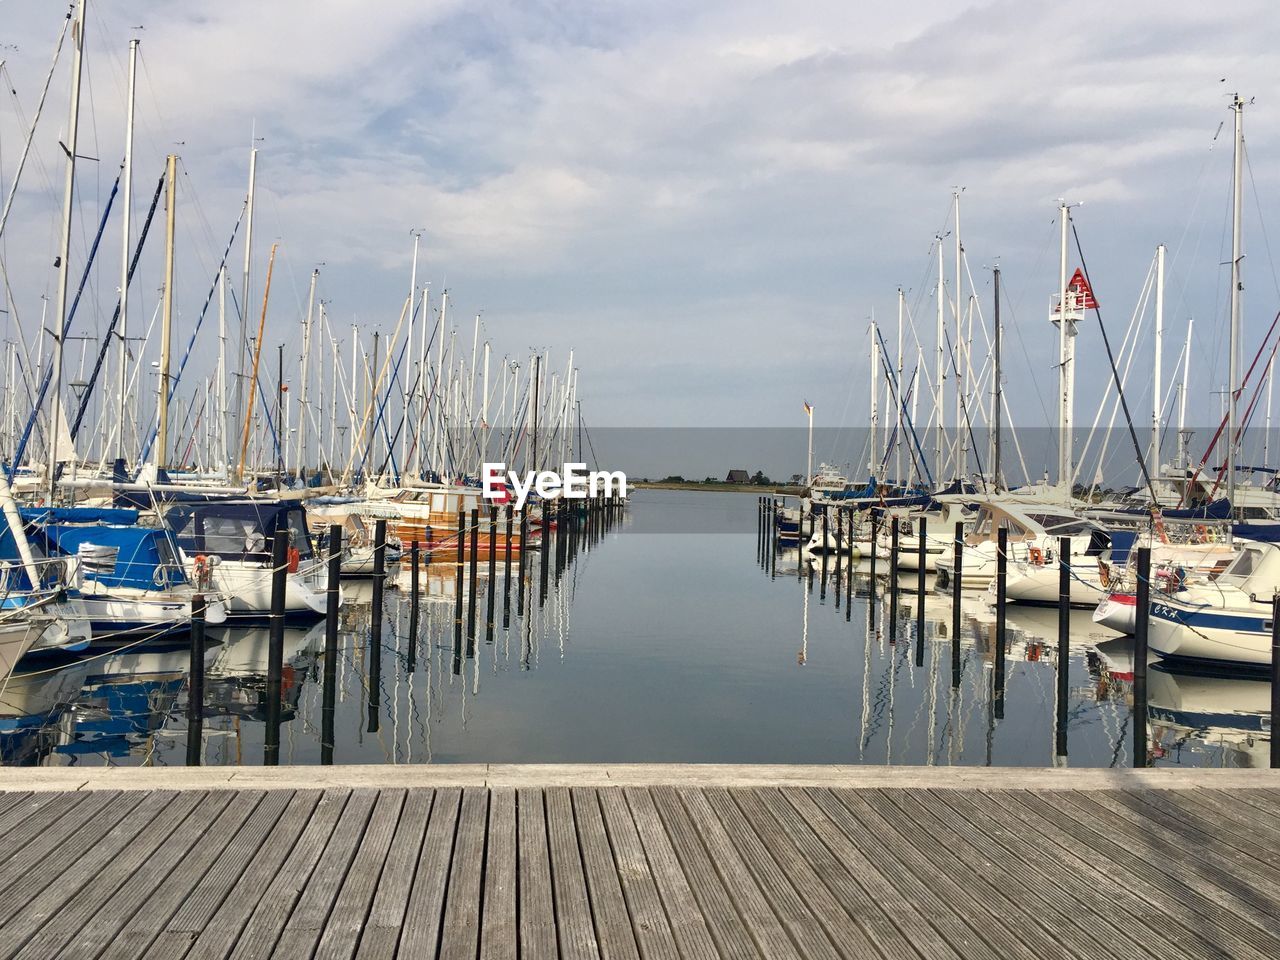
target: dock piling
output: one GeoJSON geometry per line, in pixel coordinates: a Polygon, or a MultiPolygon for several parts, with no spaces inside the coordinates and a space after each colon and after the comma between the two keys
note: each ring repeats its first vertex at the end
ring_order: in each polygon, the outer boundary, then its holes
{"type": "Polygon", "coordinates": [[[1006,632],[1007,599],[1006,592],[1007,576],[1008,528],[1002,525],[998,531],[997,541],[996,598],[996,619],[995,623],[996,647],[993,678],[994,682],[994,719],[1004,719],[1005,678],[1007,645],[1006,632]]]}
{"type": "Polygon", "coordinates": [[[206,631],[205,598],[202,593],[192,596],[190,655],[187,720],[187,745],[186,762],[189,767],[201,765],[203,752],[204,665],[206,631]]]}
{"type": "Polygon", "coordinates": [[[919,521],[917,556],[918,567],[917,574],[916,596],[917,608],[915,663],[917,667],[923,666],[924,658],[926,562],[927,548],[927,519],[922,515],[919,521]]]}
{"type": "Polygon", "coordinates": [[[326,590],[326,622],[322,701],[321,764],[332,765],[335,737],[336,685],[338,648],[338,630],[342,544],[343,527],[334,523],[329,529],[328,566],[326,590]]]}
{"type": "Polygon", "coordinates": [[[899,600],[898,591],[899,556],[899,528],[897,516],[890,516],[891,532],[891,555],[889,559],[889,579],[890,613],[889,636],[891,643],[896,642],[899,600]]]}
{"type": "Polygon", "coordinates": [[[1058,558],[1059,562],[1058,644],[1057,655],[1057,677],[1056,755],[1060,758],[1067,757],[1067,725],[1069,690],[1070,579],[1071,575],[1070,559],[1071,545],[1070,537],[1059,537],[1058,558]]]}
{"type": "Polygon", "coordinates": [[[1144,546],[1137,549],[1137,574],[1134,645],[1133,656],[1133,767],[1144,767],[1148,766],[1147,719],[1147,667],[1150,602],[1150,546],[1144,546]]]}
{"type": "Polygon", "coordinates": [[[960,685],[961,667],[961,640],[963,565],[963,554],[965,542],[963,521],[956,521],[954,532],[952,599],[951,660],[952,672],[951,684],[953,689],[958,689],[960,685]]]}
{"type": "Polygon", "coordinates": [[[471,657],[474,652],[474,643],[476,636],[477,608],[478,574],[479,514],[478,508],[472,508],[470,517],[469,546],[470,550],[469,567],[469,584],[467,634],[467,656],[471,657]]]}
{"type": "Polygon", "coordinates": [[[488,534],[489,532],[488,585],[486,612],[486,642],[492,642],[495,625],[495,616],[494,612],[495,602],[498,523],[498,508],[495,503],[490,505],[489,512],[488,534]]]}
{"type": "Polygon", "coordinates": [[[283,637],[285,613],[285,598],[288,569],[288,527],[279,516],[272,537],[271,590],[269,624],[268,663],[266,687],[266,728],[264,738],[264,765],[277,765],[279,761],[279,743],[282,705],[283,637]]]}
{"type": "Polygon", "coordinates": [[[1271,721],[1270,764],[1271,769],[1280,768],[1280,741],[1277,737],[1278,723],[1280,719],[1280,593],[1273,597],[1272,635],[1271,684],[1271,721]]]}
{"type": "Polygon", "coordinates": [[[513,535],[513,507],[509,501],[505,506],[505,537],[504,560],[504,594],[503,617],[503,628],[507,629],[510,625],[511,601],[511,582],[513,547],[512,539],[513,535]]]}
{"type": "Polygon", "coordinates": [[[380,699],[381,686],[380,681],[384,611],[386,526],[386,520],[376,520],[374,532],[373,579],[372,589],[371,622],[367,667],[369,678],[368,717],[368,732],[375,733],[379,731],[380,699]]]}
{"type": "Polygon", "coordinates": [[[455,663],[460,653],[463,619],[463,590],[464,548],[466,532],[466,517],[465,510],[460,507],[457,518],[456,539],[454,626],[454,647],[455,663]]]}
{"type": "Polygon", "coordinates": [[[417,655],[420,599],[419,595],[420,577],[419,571],[420,555],[420,543],[416,539],[411,542],[410,549],[410,594],[407,661],[407,672],[411,674],[416,671],[416,659],[417,655]]]}

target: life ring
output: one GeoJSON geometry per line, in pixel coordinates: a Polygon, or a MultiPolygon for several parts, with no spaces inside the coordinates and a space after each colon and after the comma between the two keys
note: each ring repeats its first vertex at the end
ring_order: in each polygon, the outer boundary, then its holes
{"type": "Polygon", "coordinates": [[[300,551],[294,547],[289,547],[287,557],[287,568],[289,573],[296,573],[300,565],[300,551]]]}
{"type": "Polygon", "coordinates": [[[1044,564],[1044,556],[1043,552],[1040,548],[1032,546],[1029,549],[1030,562],[1034,565],[1040,566],[1044,564]]]}

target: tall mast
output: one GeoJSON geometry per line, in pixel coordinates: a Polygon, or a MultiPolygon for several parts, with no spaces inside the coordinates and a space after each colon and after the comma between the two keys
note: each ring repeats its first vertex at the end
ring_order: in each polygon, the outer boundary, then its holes
{"type": "Polygon", "coordinates": [[[49,438],[48,479],[48,505],[53,506],[60,425],[62,417],[61,400],[65,324],[67,317],[67,296],[69,272],[69,258],[74,194],[79,112],[87,0],[79,0],[76,22],[73,26],[73,65],[68,127],[67,160],[65,171],[62,228],[59,251],[59,268],[57,284],[57,312],[55,316],[53,388],[49,438]]]}
{"type": "Polygon", "coordinates": [[[176,155],[171,154],[167,156],[166,177],[166,238],[162,319],[158,440],[157,466],[162,469],[168,465],[168,435],[173,292],[174,256],[176,213],[176,155]]]}
{"type": "Polygon", "coordinates": [[[993,322],[993,397],[992,420],[992,449],[990,459],[992,466],[992,482],[996,493],[1001,489],[1001,450],[1002,406],[1001,360],[1002,331],[1000,309],[1000,281],[1001,273],[999,267],[994,267],[993,272],[993,289],[994,299],[993,322]]]}
{"type": "MultiPolygon", "coordinates": [[[[414,420],[412,413],[414,386],[414,378],[406,371],[402,401],[404,410],[404,428],[401,432],[401,447],[400,462],[401,484],[405,475],[409,473],[408,454],[409,437],[414,420]]],[[[420,239],[421,231],[413,230],[414,241],[408,307],[408,330],[405,342],[409,370],[413,365],[413,348],[415,325],[416,280],[420,239]]],[[[424,311],[421,322],[424,330],[427,322],[424,299],[423,305],[424,311]]]]}
{"type": "Polygon", "coordinates": [[[936,410],[935,452],[935,470],[939,483],[943,480],[943,458],[945,447],[945,395],[944,390],[945,368],[945,301],[943,247],[943,236],[939,235],[936,239],[937,245],[937,262],[938,270],[936,304],[936,348],[934,390],[936,410]]]}
{"type": "Polygon", "coordinates": [[[900,285],[897,289],[898,307],[895,402],[895,482],[903,483],[902,461],[903,405],[902,387],[903,379],[903,351],[905,299],[903,290],[900,285]]]}
{"type": "Polygon", "coordinates": [[[439,425],[435,455],[436,462],[432,465],[438,476],[443,477],[443,467],[447,445],[446,431],[448,426],[445,413],[445,402],[446,394],[444,390],[445,377],[444,358],[446,321],[447,315],[448,292],[445,288],[442,293],[440,317],[438,329],[436,380],[434,392],[436,399],[437,421],[439,425]]]}
{"type": "Polygon", "coordinates": [[[966,339],[964,333],[961,308],[963,291],[962,262],[963,249],[960,228],[960,188],[953,192],[955,237],[954,242],[954,293],[953,300],[955,324],[954,355],[956,408],[955,412],[957,476],[963,478],[967,472],[967,433],[965,420],[967,407],[967,398],[965,391],[966,339]]]}
{"type": "Polygon", "coordinates": [[[1185,466],[1186,462],[1186,448],[1190,435],[1186,429],[1186,400],[1189,372],[1192,335],[1194,323],[1194,317],[1189,317],[1184,352],[1182,381],[1180,385],[1178,423],[1178,442],[1179,446],[1178,461],[1180,467],[1185,466]]]}
{"type": "Polygon", "coordinates": [[[251,259],[254,216],[254,204],[256,188],[256,164],[257,148],[251,145],[248,185],[246,200],[246,230],[244,252],[242,287],[242,294],[240,302],[240,335],[239,339],[236,402],[236,418],[247,418],[244,403],[245,367],[248,354],[248,311],[251,275],[251,259]]]}
{"type": "Polygon", "coordinates": [[[116,454],[123,459],[125,455],[125,437],[124,426],[126,419],[128,364],[128,269],[131,245],[132,152],[133,148],[136,81],[136,65],[139,40],[131,39],[129,50],[128,82],[123,177],[122,247],[121,260],[119,319],[118,325],[120,342],[119,361],[119,445],[116,454]]]}
{"type": "Polygon", "coordinates": [[[1059,212],[1060,230],[1059,291],[1056,315],[1052,318],[1059,328],[1059,448],[1058,483],[1070,498],[1073,476],[1073,405],[1074,372],[1075,304],[1068,301],[1067,282],[1067,268],[1069,205],[1065,200],[1060,200],[1059,212]]]}
{"type": "Polygon", "coordinates": [[[228,279],[225,264],[220,268],[218,280],[219,354],[216,385],[218,405],[217,429],[219,446],[218,451],[220,469],[224,477],[229,469],[229,453],[227,431],[226,388],[226,345],[227,341],[226,318],[226,290],[228,279]]]}
{"type": "Polygon", "coordinates": [[[299,415],[298,419],[295,470],[295,479],[300,479],[303,471],[303,456],[306,444],[305,437],[308,418],[309,392],[309,358],[311,350],[312,321],[316,286],[318,275],[318,268],[314,268],[310,279],[307,309],[303,327],[302,355],[301,360],[301,381],[299,399],[299,415]]]}
{"type": "MultiPolygon", "coordinates": [[[[1239,365],[1242,281],[1241,275],[1242,245],[1242,174],[1243,152],[1243,101],[1237,93],[1233,98],[1234,125],[1232,239],[1228,402],[1227,497],[1234,511],[1235,507],[1237,432],[1238,413],[1239,365]]],[[[1231,528],[1228,524],[1227,537],[1231,543],[1231,528]]]]}
{"type": "Polygon", "coordinates": [[[1163,407],[1162,384],[1162,356],[1164,325],[1165,258],[1166,248],[1164,244],[1157,245],[1156,268],[1155,334],[1153,366],[1153,403],[1151,448],[1149,463],[1152,474],[1157,474],[1160,468],[1160,446],[1161,416],[1163,407]]]}
{"type": "Polygon", "coordinates": [[[869,476],[874,479],[879,466],[878,433],[879,420],[878,407],[879,373],[877,327],[873,312],[870,324],[870,355],[870,451],[869,476]]]}

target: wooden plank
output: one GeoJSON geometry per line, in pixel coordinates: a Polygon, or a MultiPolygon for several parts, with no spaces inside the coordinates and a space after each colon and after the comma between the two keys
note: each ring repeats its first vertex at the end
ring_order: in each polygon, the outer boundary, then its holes
{"type": "MultiPolygon", "coordinates": [[[[1229,943],[1232,955],[1258,957],[1258,951],[1230,933],[1216,930],[1208,941],[1200,931],[1211,928],[1204,919],[1158,885],[1144,883],[1110,857],[1105,849],[1095,850],[999,794],[939,792],[920,795],[932,810],[949,811],[962,823],[990,838],[994,847],[1006,849],[1024,861],[1036,865],[1043,875],[1075,896],[1082,907],[1105,925],[1096,941],[1111,954],[1118,949],[1129,955],[1139,949],[1130,918],[1149,916],[1154,909],[1162,919],[1157,935],[1146,940],[1158,948],[1168,940],[1179,943],[1179,951],[1212,955],[1219,953],[1218,941],[1229,943]]],[[[1035,884],[1031,889],[1039,891],[1044,884],[1035,884]]]]}
{"type": "MultiPolygon", "coordinates": [[[[305,817],[305,826],[294,821],[280,826],[302,829],[296,837],[284,828],[268,837],[253,857],[243,875],[195,939],[187,956],[195,960],[223,960],[244,940],[239,954],[269,953],[301,885],[305,884],[338,822],[345,812],[350,798],[350,790],[325,790],[313,809],[305,817]],[[264,943],[263,927],[273,931],[269,943],[264,943]],[[246,933],[252,921],[253,931],[246,933]]],[[[194,917],[176,927],[180,934],[183,927],[194,927],[194,917]]]]}
{"type": "MultiPolygon", "coordinates": [[[[767,957],[789,957],[805,955],[792,942],[783,923],[770,907],[766,894],[762,891],[702,795],[688,791],[674,790],[674,797],[682,806],[712,865],[730,897],[738,914],[759,950],[767,957]]],[[[655,797],[666,799],[667,789],[655,790],[655,797]]]]}
{"type": "Polygon", "coordinates": [[[484,881],[483,923],[480,940],[480,957],[484,960],[515,960],[518,952],[517,867],[518,858],[516,796],[513,787],[499,787],[490,791],[488,835],[484,881]]]}
{"type": "MultiPolygon", "coordinates": [[[[636,839],[651,871],[652,880],[680,954],[686,960],[709,960],[720,956],[696,898],[650,796],[647,788],[606,788],[601,795],[602,805],[621,865],[631,862],[634,858],[623,835],[611,815],[612,798],[619,795],[625,803],[631,816],[636,839]]],[[[643,916],[648,912],[632,905],[632,915],[643,916]]],[[[621,867],[625,891],[628,888],[626,867],[621,867]]]]}
{"type": "Polygon", "coordinates": [[[27,904],[43,894],[50,885],[58,884],[51,895],[55,896],[71,882],[85,883],[103,864],[103,850],[114,849],[113,843],[133,835],[144,825],[135,815],[141,810],[144,818],[157,816],[178,795],[166,791],[134,795],[118,794],[87,823],[67,836],[58,831],[88,812],[86,805],[79,805],[73,814],[64,818],[44,835],[31,842],[22,857],[12,859],[6,866],[11,867],[27,861],[22,880],[11,887],[0,900],[0,923],[8,924],[27,904]]]}
{"type": "Polygon", "coordinates": [[[1276,826],[1276,819],[1280,817],[1280,802],[1268,800],[1266,792],[1258,790],[1232,790],[1196,789],[1177,793],[1189,793],[1202,802],[1228,805],[1238,816],[1250,822],[1263,819],[1273,830],[1280,831],[1280,826],[1276,826]]]}
{"type": "Polygon", "coordinates": [[[561,956],[567,960],[595,959],[600,957],[569,792],[566,787],[553,787],[544,792],[556,922],[561,956]]]}
{"type": "MultiPolygon", "coordinates": [[[[1117,845],[1105,834],[1106,824],[1069,806],[1063,810],[1035,795],[1011,791],[991,796],[991,803],[1000,797],[1010,810],[1024,811],[1035,815],[1026,829],[1043,830],[1043,821],[1050,824],[1077,848],[1089,847],[1113,863],[1119,877],[1139,894],[1149,896],[1153,887],[1169,898],[1177,901],[1201,917],[1201,921],[1239,938],[1255,949],[1280,957],[1280,939],[1268,932],[1271,925],[1242,915],[1236,908],[1237,904],[1219,891],[1182,871],[1171,874],[1136,855],[1125,847],[1117,845]]],[[[980,795],[972,797],[965,795],[956,802],[972,803],[988,799],[980,795]]]]}
{"type": "MultiPolygon", "coordinates": [[[[261,793],[233,794],[205,794],[184,790],[159,818],[148,825],[142,836],[128,846],[63,910],[58,925],[72,925],[77,932],[70,945],[59,941],[45,941],[65,958],[94,958],[105,949],[108,956],[138,957],[199,877],[191,877],[191,866],[197,863],[200,874],[217,855],[235,830],[261,800],[261,793]],[[167,881],[176,867],[180,875],[176,895],[167,881]],[[179,818],[172,814],[189,800],[191,810],[179,818]]],[[[47,957],[53,950],[41,948],[41,940],[36,940],[24,954],[47,957]]]]}
{"type": "Polygon", "coordinates": [[[435,790],[415,788],[409,790],[365,927],[361,934],[356,956],[368,960],[394,957],[410,896],[413,889],[416,870],[431,813],[435,790]]]}
{"type": "Polygon", "coordinates": [[[595,917],[595,930],[604,960],[639,960],[642,951],[646,960],[673,959],[680,957],[658,894],[625,799],[616,788],[607,789],[608,801],[591,787],[574,787],[573,792],[573,813],[582,850],[582,861],[591,898],[591,912],[595,917]],[[600,809],[606,802],[610,806],[607,814],[600,809]]]}
{"type": "Polygon", "coordinates": [[[918,957],[917,946],[931,956],[951,956],[950,948],[915,910],[854,850],[845,835],[799,792],[787,787],[781,790],[761,790],[756,794],[764,807],[782,827],[808,863],[851,915],[859,922],[882,956],[893,958],[918,957]],[[812,808],[807,814],[801,814],[799,807],[807,804],[812,808]]]}
{"type": "MultiPolygon", "coordinates": [[[[381,791],[361,789],[354,792],[346,810],[334,830],[309,880],[301,889],[301,893],[291,905],[274,953],[280,957],[311,956],[328,921],[339,892],[347,881],[350,868],[358,854],[362,840],[371,826],[371,814],[380,806],[381,791]]],[[[397,818],[400,805],[397,801],[393,806],[397,818]]],[[[386,827],[384,822],[383,827],[389,835],[394,826],[386,827]]],[[[248,933],[254,931],[252,921],[248,933]]]]}
{"type": "MultiPolygon", "coordinates": [[[[373,812],[347,874],[347,880],[340,888],[314,954],[316,960],[346,960],[354,955],[387,862],[389,852],[401,818],[405,797],[404,789],[389,789],[379,791],[373,812]]],[[[305,950],[299,950],[299,955],[305,955],[305,950]]]]}
{"type": "MultiPolygon", "coordinates": [[[[90,794],[36,794],[29,807],[30,815],[13,825],[8,833],[0,836],[0,903],[9,897],[9,888],[28,875],[33,866],[74,836],[87,822],[101,822],[101,813],[111,804],[112,815],[121,815],[140,801],[141,795],[122,798],[118,792],[104,792],[90,794]]],[[[105,824],[101,826],[104,833],[109,824],[105,824]]]]}
{"type": "Polygon", "coordinates": [[[1232,863],[1266,895],[1280,884],[1280,871],[1274,865],[1280,853],[1280,841],[1265,830],[1264,825],[1237,821],[1220,805],[1204,808],[1182,801],[1168,791],[1144,791],[1140,793],[1121,791],[1090,794],[1090,800],[1144,829],[1154,820],[1175,835],[1203,836],[1208,842],[1196,845],[1196,852],[1213,864],[1232,863]]]}
{"type": "Polygon", "coordinates": [[[866,832],[830,790],[814,789],[785,789],[783,795],[857,881],[887,912],[891,910],[894,922],[908,939],[926,956],[965,957],[978,955],[986,946],[940,902],[935,895],[889,855],[878,838],[868,845],[866,832]]]}
{"type": "Polygon", "coordinates": [[[1182,871],[1191,874],[1208,891],[1231,898],[1240,912],[1248,914],[1251,907],[1259,915],[1280,916],[1280,900],[1259,883],[1259,878],[1269,876],[1272,872],[1230,849],[1205,832],[1187,827],[1177,834],[1181,821],[1161,814],[1155,807],[1147,807],[1149,817],[1100,793],[1069,797],[1067,803],[1087,816],[1104,824],[1114,845],[1123,847],[1159,869],[1175,861],[1182,871]]]}
{"type": "Polygon", "coordinates": [[[258,857],[277,857],[277,865],[300,834],[321,796],[318,790],[302,791],[270,790],[231,842],[167,921],[144,955],[149,960],[176,960],[184,955],[195,939],[207,926],[225,901],[239,885],[257,886],[252,873],[258,857]]]}
{"type": "Polygon", "coordinates": [[[724,957],[759,957],[763,956],[723,883],[676,793],[671,788],[637,788],[631,795],[634,809],[643,810],[646,802],[651,802],[661,819],[667,835],[704,917],[708,929],[724,957]]]}
{"type": "Polygon", "coordinates": [[[777,918],[803,956],[833,960],[840,956],[828,934],[805,902],[803,894],[796,890],[725,790],[719,787],[702,790],[680,790],[679,794],[695,825],[702,834],[708,850],[727,884],[749,891],[738,903],[739,910],[749,918],[767,911],[769,916],[777,918]],[[752,888],[761,894],[758,900],[752,888]]]}
{"type": "Polygon", "coordinates": [[[17,819],[21,819],[25,814],[26,804],[32,801],[34,795],[27,791],[16,790],[0,793],[0,835],[7,831],[17,819]]]}
{"type": "MultiPolygon", "coordinates": [[[[843,957],[884,956],[880,946],[856,921],[858,915],[869,911],[865,896],[859,896],[853,904],[843,904],[801,851],[793,834],[793,828],[785,826],[773,816],[764,803],[759,789],[709,792],[708,799],[728,828],[730,822],[741,823],[740,829],[729,828],[732,836],[748,831],[756,837],[780,869],[784,881],[796,894],[843,957]]],[[[897,956],[915,956],[914,951],[894,950],[897,956]]]]}
{"type": "Polygon", "coordinates": [[[550,867],[550,856],[543,795],[541,789],[521,788],[517,791],[518,899],[518,913],[521,956],[533,960],[547,960],[558,956],[557,939],[550,867]]]}
{"type": "Polygon", "coordinates": [[[439,956],[443,960],[474,960],[478,952],[483,868],[485,859],[485,844],[488,816],[488,790],[483,788],[465,788],[463,795],[449,878],[439,956]]]}
{"type": "Polygon", "coordinates": [[[437,790],[420,856],[399,942],[399,955],[406,957],[435,957],[439,946],[446,887],[453,850],[461,795],[459,788],[443,788],[437,790]]]}
{"type": "Polygon", "coordinates": [[[861,796],[941,871],[956,878],[974,895],[989,923],[1010,924],[1042,957],[1066,953],[1087,960],[1115,960],[1134,955],[1129,931],[1107,924],[1126,891],[1109,887],[1105,877],[1095,877],[1090,883],[1077,880],[1077,866],[1066,857],[1034,856],[1031,861],[1021,859],[925,790],[868,791],[861,796]]]}

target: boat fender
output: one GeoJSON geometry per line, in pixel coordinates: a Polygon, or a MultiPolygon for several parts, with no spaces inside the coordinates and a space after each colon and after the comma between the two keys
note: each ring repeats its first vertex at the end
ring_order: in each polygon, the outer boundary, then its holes
{"type": "Polygon", "coordinates": [[[294,547],[288,548],[288,557],[287,564],[289,573],[296,573],[300,565],[300,551],[294,547]]]}

